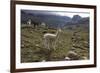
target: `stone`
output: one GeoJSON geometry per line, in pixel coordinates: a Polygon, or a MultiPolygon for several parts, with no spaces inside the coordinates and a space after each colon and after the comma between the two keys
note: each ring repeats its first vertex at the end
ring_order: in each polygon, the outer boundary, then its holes
{"type": "Polygon", "coordinates": [[[69,51],[68,53],[68,57],[72,60],[78,60],[79,58],[78,54],[77,53],[73,51],[69,51]]]}
{"type": "Polygon", "coordinates": [[[87,60],[88,58],[84,56],[83,58],[82,56],[82,59],[87,60]]]}
{"type": "Polygon", "coordinates": [[[69,57],[65,57],[65,60],[70,60],[70,58],[69,57]]]}

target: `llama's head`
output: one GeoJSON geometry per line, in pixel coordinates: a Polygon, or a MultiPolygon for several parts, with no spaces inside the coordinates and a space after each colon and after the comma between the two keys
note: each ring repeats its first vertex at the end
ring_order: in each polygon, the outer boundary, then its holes
{"type": "Polygon", "coordinates": [[[58,29],[57,30],[56,35],[60,34],[62,30],[60,28],[58,29]]]}

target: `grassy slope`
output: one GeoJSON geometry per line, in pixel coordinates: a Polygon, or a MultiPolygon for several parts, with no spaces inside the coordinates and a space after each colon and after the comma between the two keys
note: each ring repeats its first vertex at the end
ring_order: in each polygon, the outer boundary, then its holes
{"type": "Polygon", "coordinates": [[[79,30],[78,28],[74,30],[66,30],[64,29],[60,34],[58,42],[57,40],[56,50],[46,50],[48,49],[44,48],[43,41],[43,35],[46,31],[47,32],[55,33],[57,31],[54,29],[38,28],[34,29],[34,28],[27,26],[22,26],[21,29],[21,62],[37,62],[45,60],[49,61],[49,60],[54,61],[58,60],[56,61],[64,60],[64,57],[67,56],[68,51],[70,51],[74,46],[75,50],[72,51],[75,51],[80,57],[81,60],[83,56],[88,57],[89,52],[88,48],[88,44],[86,42],[85,44],[83,43],[88,41],[88,33],[87,31],[83,31],[79,26],[79,30]],[[73,35],[75,31],[78,31],[77,34],[73,35]],[[72,38],[73,36],[74,40],[73,42],[72,38]]]}

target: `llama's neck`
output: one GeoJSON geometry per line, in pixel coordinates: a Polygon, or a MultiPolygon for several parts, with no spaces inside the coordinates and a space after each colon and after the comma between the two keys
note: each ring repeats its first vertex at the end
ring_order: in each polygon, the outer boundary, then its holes
{"type": "Polygon", "coordinates": [[[58,29],[55,35],[56,35],[56,38],[59,34],[59,32],[58,29]]]}

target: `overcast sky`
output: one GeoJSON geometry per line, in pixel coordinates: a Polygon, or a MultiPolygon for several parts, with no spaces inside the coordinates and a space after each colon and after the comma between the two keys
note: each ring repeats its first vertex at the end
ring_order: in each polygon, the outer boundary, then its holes
{"type": "Polygon", "coordinates": [[[89,17],[89,13],[87,12],[78,12],[66,11],[59,11],[61,12],[57,11],[47,11],[35,10],[22,10],[28,13],[33,13],[40,14],[38,13],[45,14],[57,15],[64,16],[68,16],[72,18],[74,14],[75,15],[80,15],[82,17],[89,17]]]}
{"type": "Polygon", "coordinates": [[[82,17],[89,17],[89,13],[85,13],[77,12],[72,13],[74,12],[70,13],[72,12],[59,12],[55,13],[55,14],[63,16],[68,16],[72,18],[74,14],[75,15],[80,15],[82,17]]]}

